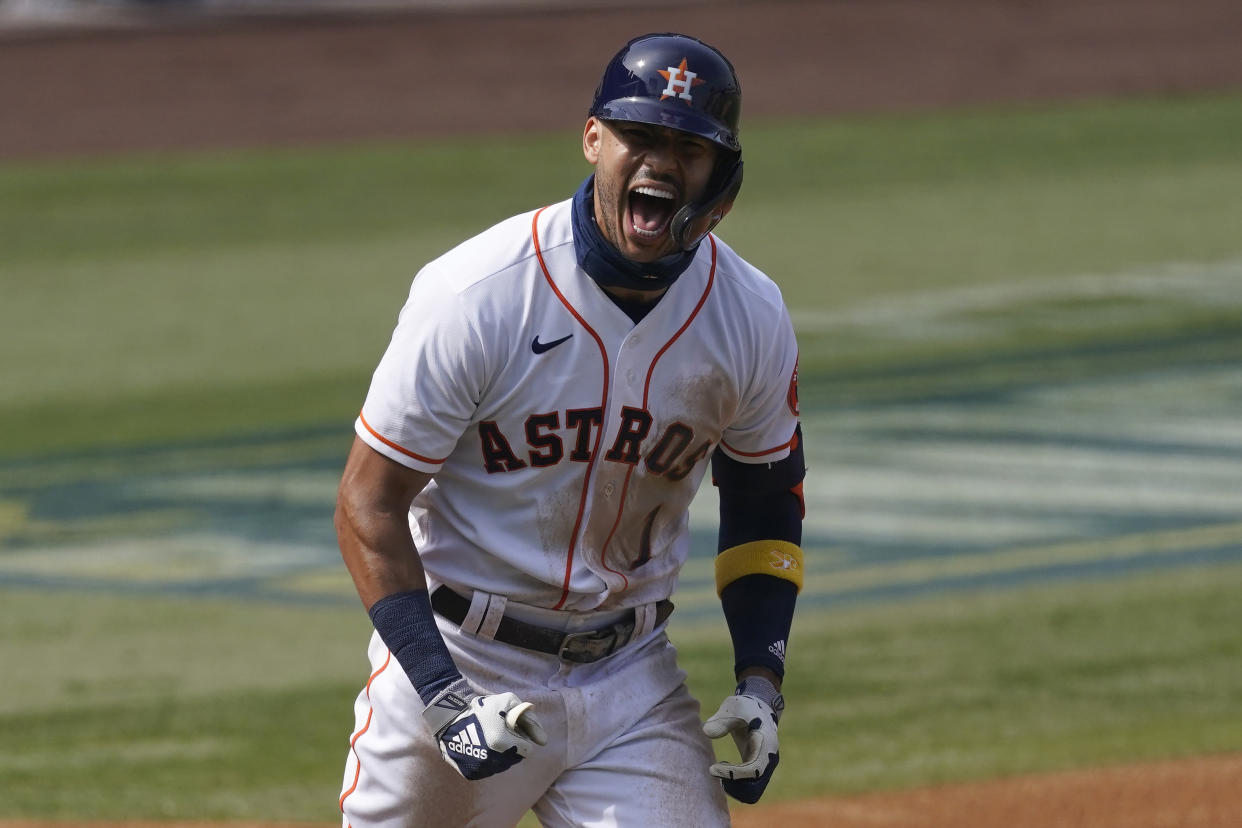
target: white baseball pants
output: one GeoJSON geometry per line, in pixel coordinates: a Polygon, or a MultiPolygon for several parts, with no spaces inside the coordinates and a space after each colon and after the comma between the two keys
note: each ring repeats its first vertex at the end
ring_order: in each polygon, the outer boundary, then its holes
{"type": "Polygon", "coordinates": [[[531,809],[546,828],[660,828],[667,826],[710,828],[730,825],[726,801],[718,780],[707,772],[714,759],[710,741],[702,734],[699,703],[689,694],[673,648],[662,630],[647,633],[611,656],[593,664],[569,664],[557,658],[462,632],[457,626],[437,616],[437,622],[460,671],[481,694],[512,691],[531,703],[550,740],[514,767],[484,780],[466,781],[441,758],[438,746],[422,720],[423,702],[376,633],[367,648],[373,674],[355,704],[356,725],[346,763],[341,802],[344,828],[512,828],[531,809]]]}

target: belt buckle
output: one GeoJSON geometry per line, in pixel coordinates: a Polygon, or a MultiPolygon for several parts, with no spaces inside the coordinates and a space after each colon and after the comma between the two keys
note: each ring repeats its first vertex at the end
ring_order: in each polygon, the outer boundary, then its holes
{"type": "Polygon", "coordinates": [[[561,660],[576,663],[591,663],[605,658],[627,643],[634,626],[633,622],[623,623],[595,630],[566,634],[562,640],[557,655],[561,660]]]}

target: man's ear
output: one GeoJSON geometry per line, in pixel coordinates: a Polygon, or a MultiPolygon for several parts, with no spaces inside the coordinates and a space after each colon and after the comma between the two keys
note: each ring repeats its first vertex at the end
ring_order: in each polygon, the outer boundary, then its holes
{"type": "Polygon", "coordinates": [[[592,116],[587,119],[584,129],[583,138],[583,150],[585,159],[593,166],[598,163],[600,155],[600,147],[603,136],[603,125],[596,117],[592,116]]]}

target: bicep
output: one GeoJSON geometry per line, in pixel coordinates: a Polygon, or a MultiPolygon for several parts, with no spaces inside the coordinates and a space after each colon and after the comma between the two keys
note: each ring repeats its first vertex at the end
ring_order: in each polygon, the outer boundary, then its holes
{"type": "Polygon", "coordinates": [[[405,466],[378,452],[356,435],[344,469],[338,495],[338,502],[357,503],[370,510],[406,512],[415,497],[431,480],[432,474],[405,466]]]}

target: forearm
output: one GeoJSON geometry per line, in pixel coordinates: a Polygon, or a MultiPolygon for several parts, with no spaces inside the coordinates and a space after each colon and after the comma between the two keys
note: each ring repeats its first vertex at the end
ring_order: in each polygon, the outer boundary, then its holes
{"type": "Polygon", "coordinates": [[[364,606],[369,611],[375,602],[388,595],[426,588],[426,578],[409,529],[409,509],[414,499],[430,481],[431,475],[401,466],[376,452],[356,437],[343,473],[338,492],[334,520],[340,552],[364,606]]]}
{"type": "MultiPolygon", "coordinates": [[[[723,611],[734,647],[734,673],[739,680],[757,670],[763,671],[776,677],[775,685],[779,688],[784,673],[786,651],[802,574],[800,557],[787,569],[777,570],[768,566],[769,555],[751,557],[749,561],[755,567],[737,579],[730,578],[730,552],[726,551],[717,560],[718,587],[723,611]]],[[[781,551],[793,561],[792,546],[781,551]]]]}
{"type": "Polygon", "coordinates": [[[411,535],[405,510],[399,515],[374,508],[364,509],[342,497],[338,501],[335,518],[337,537],[342,557],[364,607],[369,611],[376,602],[387,595],[423,589],[427,587],[425,574],[411,535]]]}
{"type": "Polygon", "coordinates": [[[716,565],[717,589],[734,644],[736,677],[763,676],[779,690],[784,671],[785,652],[797,596],[803,579],[801,543],[804,508],[800,488],[805,472],[800,429],[795,432],[795,445],[788,458],[771,465],[745,465],[718,453],[713,459],[713,474],[720,491],[720,530],[716,565]]]}
{"type": "Polygon", "coordinates": [[[429,703],[440,691],[461,677],[437,630],[429,600],[424,573],[407,526],[393,516],[368,512],[365,519],[359,519],[359,513],[337,506],[337,532],[342,554],[373,625],[424,701],[429,703]]]}
{"type": "Polygon", "coordinates": [[[430,475],[400,466],[356,439],[342,478],[334,517],[341,554],[374,627],[425,702],[461,677],[440,635],[429,600],[425,575],[409,529],[408,514],[411,502],[430,480],[430,475]]]}

